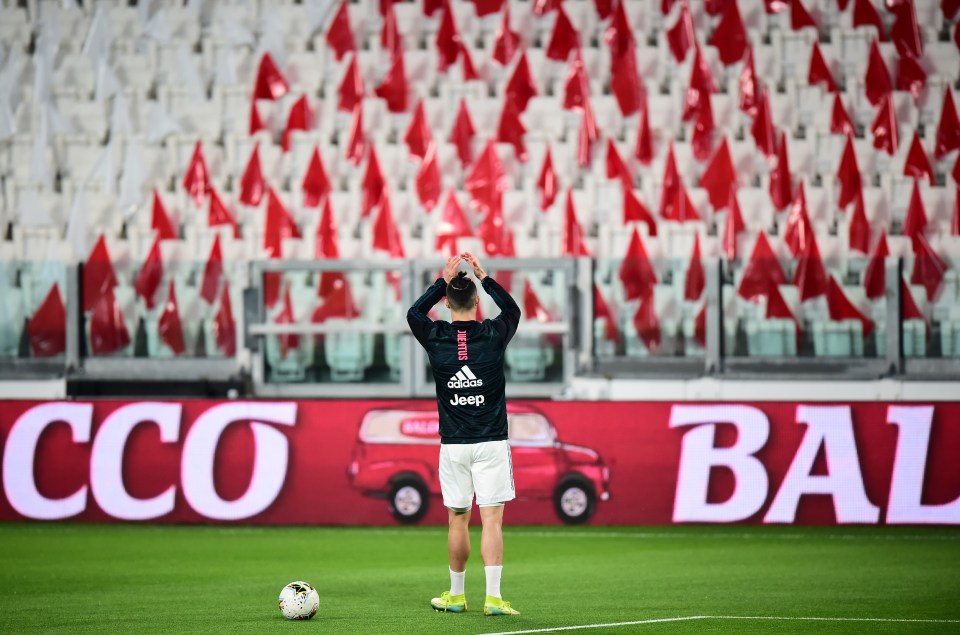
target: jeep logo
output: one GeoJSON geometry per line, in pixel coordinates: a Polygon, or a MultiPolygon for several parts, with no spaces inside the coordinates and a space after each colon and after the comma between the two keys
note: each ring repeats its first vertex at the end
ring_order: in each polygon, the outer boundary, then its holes
{"type": "Polygon", "coordinates": [[[485,397],[482,395],[460,396],[455,393],[453,397],[450,401],[451,405],[457,406],[460,405],[474,405],[478,406],[483,405],[485,401],[485,397]]]}

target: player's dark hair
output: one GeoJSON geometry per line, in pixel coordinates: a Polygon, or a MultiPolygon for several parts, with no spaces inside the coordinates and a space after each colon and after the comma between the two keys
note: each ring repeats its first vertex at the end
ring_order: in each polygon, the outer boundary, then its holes
{"type": "Polygon", "coordinates": [[[451,279],[446,288],[446,297],[450,305],[451,311],[465,312],[473,308],[475,304],[474,299],[477,295],[477,288],[473,280],[468,277],[466,272],[460,271],[457,276],[451,279]]]}

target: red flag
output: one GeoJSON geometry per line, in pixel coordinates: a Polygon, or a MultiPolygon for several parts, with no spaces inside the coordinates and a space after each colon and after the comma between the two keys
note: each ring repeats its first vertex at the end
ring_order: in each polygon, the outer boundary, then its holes
{"type": "Polygon", "coordinates": [[[94,356],[109,355],[129,345],[131,340],[120,306],[116,299],[112,287],[98,298],[90,316],[90,344],[94,356]]]}
{"type": "Polygon", "coordinates": [[[221,278],[223,274],[223,259],[219,233],[216,234],[214,240],[209,257],[205,265],[200,292],[200,297],[205,300],[208,304],[213,304],[216,298],[221,278]]]}
{"type": "Polygon", "coordinates": [[[450,142],[456,146],[458,157],[464,167],[472,161],[472,141],[475,131],[469,112],[466,105],[465,99],[461,98],[454,124],[451,131],[450,142]]]}
{"type": "Polygon", "coordinates": [[[648,294],[652,294],[654,285],[659,281],[651,264],[638,231],[634,226],[628,247],[619,270],[619,277],[624,287],[624,296],[627,301],[634,300],[648,294]]]}
{"type": "Polygon", "coordinates": [[[612,63],[621,56],[633,45],[635,46],[635,40],[632,29],[627,18],[623,2],[617,2],[613,14],[611,21],[604,34],[604,40],[610,50],[611,62],[612,63]]]}
{"type": "Polygon", "coordinates": [[[300,231],[294,220],[273,189],[269,187],[268,194],[268,199],[265,223],[264,240],[264,248],[267,252],[269,258],[282,258],[281,248],[283,238],[303,238],[300,231]]]}
{"type": "MultiPolygon", "coordinates": [[[[504,248],[512,237],[504,225],[504,220],[501,205],[501,193],[497,192],[497,197],[478,227],[477,234],[482,240],[485,251],[490,256],[501,255],[505,256],[510,254],[504,253],[504,248]]],[[[505,281],[501,280],[505,288],[509,288],[505,281]]]]}
{"type": "Polygon", "coordinates": [[[951,173],[951,176],[956,183],[960,184],[960,156],[958,156],[957,160],[951,173]]]}
{"type": "Polygon", "coordinates": [[[411,155],[422,159],[427,153],[427,147],[433,139],[433,135],[430,131],[430,127],[427,124],[427,118],[426,111],[423,106],[423,100],[417,101],[417,106],[413,111],[413,116],[410,120],[410,124],[407,128],[407,132],[403,137],[404,142],[410,150],[411,155]]]}
{"type": "Polygon", "coordinates": [[[406,111],[408,107],[408,97],[409,89],[405,72],[404,61],[402,50],[395,60],[380,86],[376,88],[375,94],[385,100],[389,112],[396,113],[401,113],[406,111]]]}
{"type": "Polygon", "coordinates": [[[433,210],[439,199],[442,187],[440,170],[437,162],[435,145],[432,141],[414,179],[419,200],[427,211],[433,210]]]}
{"type": "Polygon", "coordinates": [[[837,0],[837,5],[838,9],[842,12],[847,10],[847,7],[849,3],[849,0],[837,0]]]}
{"type": "Polygon", "coordinates": [[[579,49],[579,34],[564,11],[561,4],[558,9],[553,31],[546,50],[546,58],[558,61],[566,61],[573,50],[579,49]]]}
{"type": "Polygon", "coordinates": [[[233,357],[236,353],[236,325],[233,316],[229,292],[229,285],[225,282],[220,299],[220,305],[217,312],[214,317],[213,328],[214,339],[219,350],[227,357],[233,357]]]}
{"type": "Polygon", "coordinates": [[[723,239],[723,250],[729,259],[734,261],[737,257],[737,239],[739,234],[744,231],[745,225],[739,205],[736,196],[736,191],[735,187],[731,186],[729,192],[729,200],[727,204],[727,214],[725,224],[723,239]]]}
{"type": "MultiPolygon", "coordinates": [[[[879,105],[883,98],[891,93],[893,89],[889,72],[881,54],[878,42],[875,38],[871,44],[865,78],[865,89],[868,100],[875,107],[879,105]]],[[[860,2],[865,0],[857,0],[860,2]]]]}
{"type": "Polygon", "coordinates": [[[959,50],[960,48],[960,21],[958,21],[954,28],[953,39],[959,50]]]}
{"type": "Polygon", "coordinates": [[[873,332],[874,328],[873,322],[856,307],[852,303],[847,297],[835,278],[828,275],[827,300],[828,311],[830,319],[836,321],[852,319],[859,320],[862,324],[862,331],[864,336],[868,336],[873,332]]]}
{"type": "Polygon", "coordinates": [[[372,249],[386,251],[391,257],[400,258],[405,258],[405,253],[400,235],[392,215],[388,192],[384,192],[380,207],[380,211],[374,224],[372,249]]]}
{"type": "Polygon", "coordinates": [[[622,183],[625,189],[631,189],[633,186],[633,178],[629,168],[621,157],[612,139],[608,138],[606,157],[606,177],[609,179],[619,179],[622,183]]]}
{"type": "Polygon", "coordinates": [[[601,21],[610,17],[613,13],[614,8],[613,5],[614,4],[613,0],[594,0],[594,5],[599,17],[601,21]]]}
{"type": "Polygon", "coordinates": [[[255,99],[251,99],[250,121],[249,126],[249,133],[251,137],[260,131],[267,129],[261,118],[257,107],[257,103],[255,99]]]}
{"type": "Polygon", "coordinates": [[[598,286],[594,283],[594,319],[600,319],[604,320],[605,324],[604,334],[605,338],[612,342],[618,342],[620,338],[616,318],[602,294],[598,286]]]}
{"type": "Polygon", "coordinates": [[[925,319],[917,304],[912,292],[906,282],[901,278],[902,321],[917,319],[925,320],[925,319]]]}
{"type": "Polygon", "coordinates": [[[395,11],[392,2],[386,5],[380,36],[381,49],[390,53],[390,58],[393,63],[396,63],[397,58],[403,54],[403,40],[398,28],[395,11]]]}
{"type": "Polygon", "coordinates": [[[705,94],[703,102],[698,111],[691,139],[691,144],[694,158],[698,161],[705,161],[710,155],[712,150],[713,138],[713,133],[715,127],[711,102],[709,95],[705,94]]]}
{"type": "Polygon", "coordinates": [[[781,210],[789,204],[792,198],[792,177],[791,177],[787,147],[786,135],[781,131],[777,152],[778,158],[776,168],[772,170],[770,176],[769,189],[770,197],[775,209],[781,210]]]}
{"type": "Polygon", "coordinates": [[[116,287],[118,283],[107,247],[104,235],[102,233],[83,267],[83,285],[84,311],[89,311],[107,292],[116,287]]]}
{"type": "Polygon", "coordinates": [[[353,112],[356,108],[361,103],[365,93],[363,78],[359,68],[358,59],[357,55],[354,55],[345,72],[338,89],[338,110],[342,112],[353,112]]]}
{"type": "Polygon", "coordinates": [[[960,8],[960,0],[940,0],[940,4],[943,15],[946,20],[952,20],[960,8]]]}
{"type": "Polygon", "coordinates": [[[241,178],[239,201],[244,204],[250,206],[257,206],[262,199],[265,186],[265,180],[262,171],[259,154],[259,141],[254,146],[243,174],[241,178]]]}
{"type": "Polygon", "coordinates": [[[737,293],[741,297],[749,301],[755,302],[771,293],[771,288],[775,287],[780,284],[786,284],[786,278],[779,262],[773,252],[765,233],[761,231],[758,235],[753,251],[743,273],[737,293]]]}
{"type": "Polygon", "coordinates": [[[950,235],[956,236],[960,236],[960,187],[957,187],[955,194],[955,201],[951,225],[950,235]]]}
{"type": "Polygon", "coordinates": [[[168,288],[168,295],[158,322],[158,335],[160,340],[169,347],[175,356],[181,356],[185,351],[185,345],[174,282],[170,280],[168,288]]]}
{"type": "Polygon", "coordinates": [[[815,238],[811,235],[809,241],[799,255],[793,281],[798,288],[801,302],[826,294],[827,290],[827,275],[815,238]]]}
{"type": "Polygon", "coordinates": [[[814,41],[811,54],[808,75],[808,84],[812,86],[822,82],[828,92],[837,93],[838,89],[830,69],[825,60],[819,47],[818,43],[814,41]]]}
{"type": "Polygon", "coordinates": [[[525,162],[527,158],[527,151],[524,142],[524,137],[526,130],[522,123],[515,103],[508,96],[504,101],[504,104],[498,126],[497,135],[497,141],[510,144],[514,147],[515,154],[520,162],[525,162]]]}
{"type": "Polygon", "coordinates": [[[681,63],[685,58],[690,47],[696,43],[691,14],[686,0],[682,0],[681,10],[677,21],[673,26],[666,30],[666,35],[669,47],[676,61],[681,63]]]}
{"type": "Polygon", "coordinates": [[[342,272],[326,272],[330,274],[331,283],[329,291],[321,296],[324,301],[314,312],[311,318],[312,323],[323,323],[326,319],[335,318],[352,319],[358,317],[360,313],[353,298],[349,282],[342,272]]]}
{"type": "Polygon", "coordinates": [[[671,207],[676,197],[675,192],[678,189],[680,180],[678,169],[676,163],[672,140],[668,144],[668,149],[664,167],[664,174],[661,187],[661,195],[659,209],[659,217],[666,218],[672,214],[671,207]]]}
{"type": "Polygon", "coordinates": [[[884,296],[885,292],[885,260],[889,255],[886,234],[882,229],[881,233],[872,255],[871,255],[864,273],[864,282],[865,294],[867,298],[873,300],[884,296]]]}
{"type": "Polygon", "coordinates": [[[551,151],[548,143],[546,150],[543,163],[536,185],[541,194],[540,199],[540,204],[541,210],[546,211],[553,203],[556,197],[558,190],[558,182],[556,174],[554,170],[551,151]]]}
{"type": "Polygon", "coordinates": [[[838,206],[842,209],[856,198],[862,189],[862,184],[855,151],[852,135],[848,135],[847,140],[836,175],[840,189],[838,200],[838,206]]]}
{"type": "Polygon", "coordinates": [[[538,94],[537,88],[531,73],[525,51],[520,56],[519,60],[511,77],[506,86],[505,92],[506,100],[513,102],[516,107],[518,112],[524,112],[530,99],[538,94]]]}
{"type": "Polygon", "coordinates": [[[359,165],[366,151],[367,143],[364,131],[362,103],[358,102],[354,110],[350,131],[349,138],[346,149],[346,159],[355,165],[359,165]]]}
{"type": "Polygon", "coordinates": [[[65,307],[60,294],[58,285],[54,282],[47,295],[27,324],[26,328],[33,357],[49,357],[64,354],[66,345],[66,318],[65,307]]]}
{"type": "Polygon", "coordinates": [[[853,21],[854,28],[865,26],[874,26],[880,39],[886,41],[886,36],[883,25],[882,19],[870,0],[854,0],[853,21]]]}
{"type": "Polygon", "coordinates": [[[478,17],[495,14],[499,12],[505,3],[504,0],[472,0],[475,7],[475,10],[478,17]]]}
{"type": "Polygon", "coordinates": [[[758,112],[751,126],[751,133],[759,150],[768,157],[772,157],[777,152],[776,143],[776,132],[773,124],[768,91],[764,89],[760,98],[758,112]]]}
{"type": "Polygon", "coordinates": [[[639,122],[637,140],[634,155],[641,164],[648,165],[653,161],[653,154],[648,112],[648,108],[644,107],[641,113],[639,122]]]}
{"type": "Polygon", "coordinates": [[[914,259],[913,272],[911,278],[911,284],[922,285],[926,289],[928,301],[934,302],[946,272],[949,267],[933,249],[923,234],[919,234],[913,239],[914,259]]]}
{"type": "Polygon", "coordinates": [[[630,222],[641,222],[647,225],[648,229],[648,235],[653,237],[657,236],[657,227],[656,220],[648,209],[636,196],[632,188],[625,188],[623,192],[624,199],[623,220],[624,225],[630,222]]]}
{"type": "Polygon", "coordinates": [[[798,188],[796,199],[793,202],[787,220],[787,225],[784,239],[794,257],[806,250],[807,244],[813,239],[814,233],[808,212],[803,181],[798,188]]]}
{"type": "Polygon", "coordinates": [[[304,207],[317,207],[324,198],[328,195],[331,190],[331,185],[327,175],[317,146],[315,144],[307,170],[302,181],[303,203],[304,207]]]}
{"type": "Polygon", "coordinates": [[[461,38],[455,22],[452,8],[449,1],[445,1],[440,23],[435,42],[438,56],[438,71],[444,72],[455,63],[460,50],[461,38]]]}
{"type": "Polygon", "coordinates": [[[944,94],[944,101],[937,129],[934,156],[939,161],[952,151],[960,148],[960,123],[949,84],[946,84],[944,94]]]}
{"type": "Polygon", "coordinates": [[[817,29],[818,25],[813,19],[807,9],[802,5],[801,0],[792,0],[791,5],[791,29],[795,31],[803,28],[810,27],[817,29]]]}
{"type": "Polygon", "coordinates": [[[339,61],[349,52],[356,52],[356,47],[351,26],[350,25],[348,7],[348,0],[343,0],[332,21],[326,35],[326,40],[328,44],[334,52],[337,61],[339,61]]]}
{"type": "Polygon", "coordinates": [[[700,178],[699,187],[707,191],[711,205],[716,210],[723,208],[728,202],[731,185],[736,185],[737,177],[726,136],[724,137],[700,178]]]}
{"type": "Polygon", "coordinates": [[[472,60],[471,55],[467,47],[461,42],[460,49],[460,53],[463,78],[464,81],[469,81],[480,80],[481,78],[472,60]]]}
{"type": "Polygon", "coordinates": [[[205,162],[200,141],[198,140],[196,144],[189,164],[183,178],[182,185],[190,197],[198,208],[201,206],[206,195],[211,189],[208,171],[205,162]]]}
{"type": "Polygon", "coordinates": [[[235,238],[240,238],[240,234],[239,227],[235,218],[221,198],[216,189],[211,189],[211,194],[210,203],[208,211],[208,227],[214,227],[222,225],[230,225],[233,229],[233,234],[235,238]]]}
{"type": "Polygon", "coordinates": [[[897,82],[897,89],[907,91],[911,93],[915,102],[919,102],[922,91],[926,83],[927,76],[925,71],[919,61],[908,54],[905,54],[900,57],[898,69],[897,82]]]}
{"type": "Polygon", "coordinates": [[[931,186],[935,185],[935,179],[933,169],[929,159],[920,141],[919,135],[915,134],[905,161],[903,175],[918,179],[926,175],[931,186]]]}
{"type": "Polygon", "coordinates": [[[275,63],[270,53],[264,53],[259,64],[253,95],[253,100],[262,99],[271,100],[275,100],[283,96],[288,92],[289,88],[286,80],[275,63]]]}
{"type": "Polygon", "coordinates": [[[584,242],[584,236],[582,228],[577,219],[572,196],[572,189],[568,189],[567,194],[565,208],[565,222],[563,234],[563,255],[576,257],[583,256],[590,256],[589,252],[584,242]]]}
{"type": "Polygon", "coordinates": [[[909,55],[915,58],[920,58],[923,54],[922,38],[919,31],[914,4],[912,0],[908,0],[900,3],[893,11],[896,17],[890,32],[891,38],[901,56],[909,55]]]}
{"type": "Polygon", "coordinates": [[[307,99],[307,95],[302,95],[292,106],[288,117],[287,124],[282,136],[281,143],[284,152],[290,151],[291,133],[295,130],[305,131],[312,128],[313,115],[307,99]]]}
{"type": "Polygon", "coordinates": [[[568,110],[575,108],[581,108],[589,98],[590,93],[588,84],[585,73],[583,60],[580,50],[576,49],[566,76],[564,87],[564,95],[563,108],[568,110]]]}
{"type": "Polygon", "coordinates": [[[386,185],[380,168],[376,150],[372,148],[370,154],[365,173],[361,185],[361,217],[366,218],[370,213],[372,209],[382,201],[386,185]]]}
{"type": "Polygon", "coordinates": [[[338,236],[336,223],[329,198],[327,198],[324,203],[320,221],[317,228],[315,247],[315,259],[337,259],[340,257],[338,236]]]}
{"type": "Polygon", "coordinates": [[[694,233],[695,238],[690,260],[687,268],[685,276],[684,299],[691,302],[699,300],[703,293],[705,286],[705,274],[701,259],[701,251],[699,237],[699,233],[694,233]]]}
{"type": "MultiPolygon", "coordinates": [[[[285,290],[282,308],[275,318],[275,324],[295,324],[297,321],[294,314],[289,287],[285,290]]],[[[283,334],[278,336],[280,348],[280,358],[285,359],[289,351],[298,347],[300,343],[300,339],[298,335],[294,334],[283,334]]],[[[392,5],[389,5],[388,12],[392,12],[392,5]]]]}
{"type": "Polygon", "coordinates": [[[441,218],[436,228],[436,240],[435,249],[444,255],[450,257],[458,253],[456,246],[457,238],[473,236],[473,231],[455,195],[455,191],[452,187],[448,192],[446,204],[444,206],[441,218]]]}
{"type": "Polygon", "coordinates": [[[690,199],[686,188],[682,181],[679,181],[677,186],[673,190],[673,201],[668,207],[664,219],[679,222],[697,221],[701,220],[700,215],[690,199]]]}
{"type": "Polygon", "coordinates": [[[464,182],[464,188],[469,192],[471,199],[480,210],[490,210],[498,207],[501,195],[507,188],[505,172],[497,154],[494,141],[490,140],[464,182]]]}
{"type": "Polygon", "coordinates": [[[915,240],[925,232],[928,221],[920,191],[918,181],[914,179],[911,196],[903,227],[902,234],[910,237],[915,240]]]}
{"type": "Polygon", "coordinates": [[[716,47],[721,61],[726,67],[741,60],[746,52],[748,41],[747,33],[738,6],[738,2],[726,2],[722,17],[708,40],[708,45],[716,47]]]}
{"type": "Polygon", "coordinates": [[[644,100],[643,88],[639,78],[639,73],[637,68],[636,51],[632,40],[622,55],[612,60],[610,87],[611,91],[616,99],[621,112],[624,116],[628,116],[639,110],[644,100]]]}
{"type": "Polygon", "coordinates": [[[633,319],[633,323],[638,336],[642,340],[644,344],[651,352],[655,352],[661,343],[661,335],[659,322],[655,312],[654,294],[652,289],[644,295],[636,312],[633,319]]]}
{"type": "Polygon", "coordinates": [[[893,103],[892,93],[884,98],[873,122],[871,125],[871,131],[874,137],[873,144],[875,148],[886,151],[888,154],[892,155],[896,153],[899,141],[898,128],[893,103]]]}
{"type": "Polygon", "coordinates": [[[847,136],[852,136],[856,134],[856,129],[844,106],[839,93],[834,95],[831,118],[831,133],[836,134],[843,134],[847,136]]]}
{"type": "Polygon", "coordinates": [[[592,156],[593,144],[599,137],[599,133],[592,108],[588,99],[584,104],[580,130],[579,131],[576,150],[577,163],[582,167],[586,167],[592,163],[592,156]]]}
{"type": "Polygon", "coordinates": [[[533,319],[542,322],[549,322],[555,320],[550,313],[542,304],[537,296],[529,279],[525,279],[523,292],[524,314],[529,319],[533,319]]]}
{"type": "Polygon", "coordinates": [[[756,74],[752,47],[748,46],[746,59],[743,65],[738,79],[739,89],[739,109],[751,117],[755,117],[759,108],[759,97],[762,90],[756,74]]]}
{"type": "Polygon", "coordinates": [[[699,47],[696,47],[694,61],[691,67],[691,74],[684,102],[683,121],[690,121],[705,108],[710,108],[709,97],[716,90],[708,64],[699,47]]]}
{"type": "Polygon", "coordinates": [[[850,220],[848,239],[849,248],[867,254],[869,251],[870,238],[871,230],[869,222],[866,216],[862,193],[858,192],[853,214],[850,220]]]}
{"type": "Polygon", "coordinates": [[[173,239],[177,239],[177,233],[156,188],[153,189],[153,202],[151,220],[151,228],[157,231],[158,238],[162,240],[173,239]]]}
{"type": "Polygon", "coordinates": [[[509,2],[504,2],[503,17],[501,24],[495,34],[492,58],[502,66],[508,66],[512,60],[520,46],[520,39],[519,34],[510,28],[510,15],[509,2]]]}
{"type": "Polygon", "coordinates": [[[159,288],[163,274],[163,265],[160,250],[160,241],[158,237],[154,242],[134,281],[134,291],[145,300],[147,309],[153,309],[156,304],[156,293],[159,288]]]}

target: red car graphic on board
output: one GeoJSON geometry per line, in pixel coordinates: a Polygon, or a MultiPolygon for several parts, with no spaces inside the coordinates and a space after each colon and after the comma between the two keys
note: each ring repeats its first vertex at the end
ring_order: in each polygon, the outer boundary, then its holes
{"type": "MultiPolygon", "coordinates": [[[[438,468],[439,424],[437,411],[383,408],[368,411],[360,424],[353,460],[347,470],[352,485],[368,496],[387,497],[392,515],[401,523],[416,523],[427,513],[431,496],[440,496],[438,468]]],[[[590,448],[563,443],[557,439],[556,429],[544,415],[532,409],[518,406],[508,406],[508,420],[515,484],[518,497],[532,499],[552,499],[558,517],[567,524],[585,523],[595,512],[597,501],[609,500],[609,470],[598,453],[590,448]]]]}

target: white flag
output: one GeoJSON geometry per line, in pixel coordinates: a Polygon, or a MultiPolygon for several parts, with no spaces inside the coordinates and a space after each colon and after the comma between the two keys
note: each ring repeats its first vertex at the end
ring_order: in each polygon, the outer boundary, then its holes
{"type": "Polygon", "coordinates": [[[141,202],[143,197],[142,187],[146,179],[146,171],[139,143],[132,137],[127,140],[123,169],[120,179],[120,190],[118,205],[125,218],[130,218],[137,209],[141,202]]]}
{"type": "Polygon", "coordinates": [[[86,39],[81,52],[90,60],[92,68],[97,69],[102,61],[108,57],[113,38],[113,31],[108,12],[104,5],[99,5],[96,10],[90,24],[86,39]]]}
{"type": "Polygon", "coordinates": [[[114,156],[115,152],[113,140],[111,140],[104,148],[103,152],[97,161],[86,182],[99,188],[101,192],[113,195],[116,194],[116,172],[114,156]]]}
{"type": "Polygon", "coordinates": [[[0,142],[11,137],[17,132],[13,115],[11,111],[10,106],[2,91],[0,91],[0,142]]]}
{"type": "Polygon", "coordinates": [[[65,239],[72,248],[75,262],[84,259],[88,252],[87,240],[88,228],[88,210],[85,190],[81,187],[76,190],[70,211],[65,239]]]}
{"type": "Polygon", "coordinates": [[[138,17],[140,21],[141,26],[145,28],[148,24],[150,19],[150,14],[153,2],[150,0],[139,0],[136,5],[138,17]]]}
{"type": "Polygon", "coordinates": [[[129,113],[128,103],[122,91],[114,95],[111,115],[110,136],[119,135],[128,135],[134,132],[133,127],[129,113]]]}
{"type": "Polygon", "coordinates": [[[168,135],[180,132],[181,128],[178,121],[165,111],[159,102],[155,101],[151,103],[149,126],[146,135],[147,142],[151,144],[156,144],[162,142],[168,135]]]}
{"type": "Polygon", "coordinates": [[[33,187],[29,187],[18,190],[19,202],[18,209],[19,221],[22,226],[33,226],[52,225],[52,220],[48,210],[42,207],[37,190],[33,187]]]}
{"type": "Polygon", "coordinates": [[[268,13],[262,18],[260,37],[256,54],[254,59],[260,59],[264,53],[269,52],[279,67],[282,67],[286,59],[285,36],[285,29],[281,19],[276,13],[268,13]]]}
{"type": "Polygon", "coordinates": [[[191,99],[201,101],[206,99],[206,90],[198,69],[195,62],[192,58],[185,45],[181,43],[176,49],[177,79],[181,86],[185,88],[191,99]]]}
{"type": "Polygon", "coordinates": [[[16,112],[21,100],[21,85],[20,78],[27,63],[27,59],[18,49],[14,48],[11,51],[2,70],[0,70],[0,100],[5,95],[11,112],[16,112]]]}
{"type": "Polygon", "coordinates": [[[244,25],[238,21],[232,12],[224,11],[218,11],[217,21],[222,25],[223,36],[226,42],[234,46],[253,46],[255,43],[255,38],[251,31],[244,25]]]}
{"type": "Polygon", "coordinates": [[[309,29],[309,35],[311,36],[323,28],[327,21],[332,18],[334,10],[338,3],[333,0],[305,0],[305,10],[306,22],[309,29]]]}
{"type": "Polygon", "coordinates": [[[172,37],[172,31],[166,19],[166,15],[164,9],[160,8],[147,22],[144,28],[144,35],[149,38],[160,44],[166,44],[170,42],[172,37]]]}
{"type": "Polygon", "coordinates": [[[48,190],[52,189],[52,175],[49,164],[47,160],[48,138],[48,129],[46,117],[41,116],[39,119],[39,132],[33,136],[31,167],[33,182],[48,190]]]}
{"type": "Polygon", "coordinates": [[[114,71],[107,61],[105,56],[100,61],[97,72],[95,92],[95,102],[101,102],[118,93],[121,89],[120,83],[114,71]]]}

